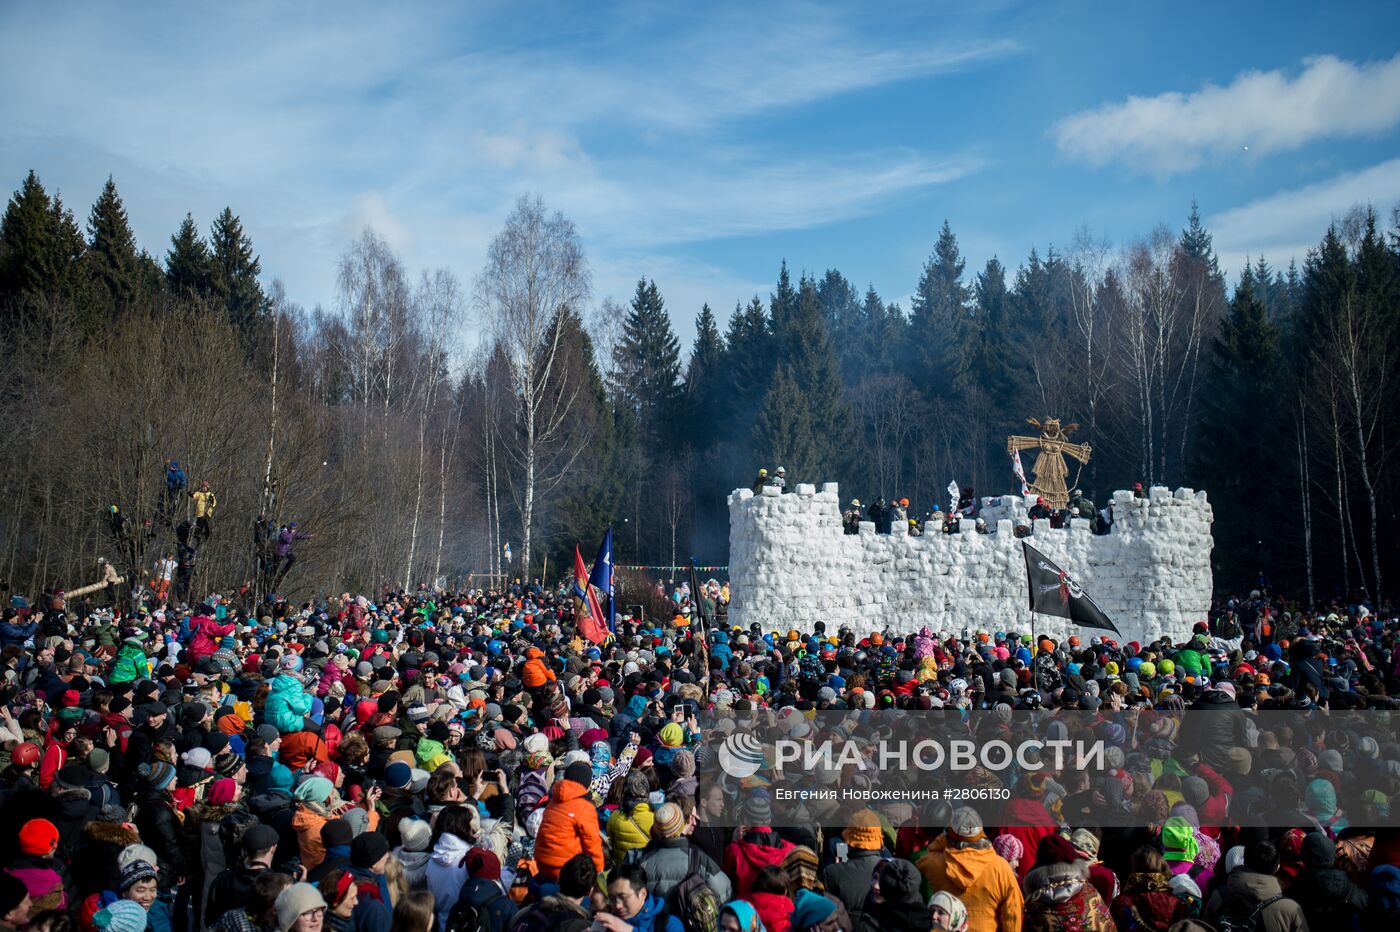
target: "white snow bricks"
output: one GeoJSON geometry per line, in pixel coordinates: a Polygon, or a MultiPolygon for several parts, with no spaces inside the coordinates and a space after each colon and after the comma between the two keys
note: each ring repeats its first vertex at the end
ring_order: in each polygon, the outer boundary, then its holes
{"type": "MultiPolygon", "coordinates": [[[[825,483],[820,490],[800,483],[794,493],[780,495],[768,487],[760,497],[743,488],[730,494],[730,623],[746,627],[756,621],[766,629],[811,631],[816,621],[825,621],[829,632],[846,623],[861,632],[887,627],[908,634],[926,625],[943,635],[990,631],[1044,632],[1059,638],[1076,632],[1087,638],[1095,633],[1054,617],[1029,614],[1025,567],[1020,542],[1012,533],[1015,520],[1025,515],[1027,502],[1005,496],[995,510],[982,510],[992,534],[978,534],[966,520],[961,534],[913,537],[896,521],[892,535],[877,535],[868,521],[857,536],[843,533],[837,484],[825,483]]],[[[1205,493],[1154,486],[1145,500],[1121,490],[1113,495],[1115,522],[1109,535],[1094,536],[1086,520],[1075,519],[1067,529],[1050,529],[1048,521],[1036,521],[1029,542],[1079,581],[1118,628],[1124,640],[1148,641],[1165,634],[1181,638],[1208,615],[1212,585],[1210,562],[1212,510],[1205,493]]]]}

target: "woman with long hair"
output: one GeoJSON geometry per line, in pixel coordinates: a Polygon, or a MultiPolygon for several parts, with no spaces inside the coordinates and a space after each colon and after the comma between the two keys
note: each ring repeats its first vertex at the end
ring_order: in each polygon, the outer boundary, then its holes
{"type": "Polygon", "coordinates": [[[390,932],[433,932],[436,927],[433,895],[426,891],[413,891],[401,898],[394,909],[390,932]]]}

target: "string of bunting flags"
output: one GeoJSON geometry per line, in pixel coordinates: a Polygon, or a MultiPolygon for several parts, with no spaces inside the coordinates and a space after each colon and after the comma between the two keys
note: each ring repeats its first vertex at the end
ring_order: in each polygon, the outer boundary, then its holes
{"type": "MultiPolygon", "coordinates": [[[[672,572],[691,569],[688,565],[681,566],[659,565],[619,565],[614,566],[617,570],[640,571],[668,571],[672,572]]],[[[728,572],[728,565],[719,566],[696,566],[695,569],[699,572],[728,572]]]]}

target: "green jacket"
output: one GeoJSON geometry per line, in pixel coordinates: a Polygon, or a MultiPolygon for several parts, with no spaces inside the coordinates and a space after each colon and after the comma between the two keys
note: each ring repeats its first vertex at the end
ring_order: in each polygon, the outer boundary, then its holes
{"type": "Polygon", "coordinates": [[[110,623],[104,623],[96,626],[92,629],[96,644],[105,647],[115,647],[118,643],[119,630],[116,626],[110,623]]]}
{"type": "Polygon", "coordinates": [[[113,683],[127,683],[148,677],[150,673],[150,666],[144,650],[133,645],[123,644],[118,653],[109,681],[113,683]]]}

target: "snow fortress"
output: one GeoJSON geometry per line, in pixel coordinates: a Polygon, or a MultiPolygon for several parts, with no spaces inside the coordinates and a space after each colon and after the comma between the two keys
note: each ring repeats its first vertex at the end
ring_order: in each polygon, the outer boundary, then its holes
{"type": "MultiPolygon", "coordinates": [[[[925,625],[944,635],[989,631],[1043,632],[1058,638],[1075,632],[1086,638],[1097,633],[1054,617],[1029,614],[1024,552],[1012,529],[1026,516],[1027,501],[1014,495],[985,500],[982,512],[991,533],[978,534],[966,520],[961,534],[912,537],[896,522],[891,535],[876,535],[872,522],[862,522],[859,535],[844,534],[837,483],[826,483],[818,493],[812,485],[798,484],[794,493],[780,495],[771,487],[758,496],[743,488],[730,494],[730,623],[747,628],[754,621],[769,629],[811,631],[815,622],[824,621],[829,632],[846,623],[861,632],[885,628],[908,634],[925,625]]],[[[1179,639],[1207,617],[1212,589],[1210,558],[1212,510],[1205,493],[1154,486],[1143,500],[1124,490],[1113,494],[1114,524],[1109,535],[1095,536],[1087,519],[1072,519],[1070,528],[1052,529],[1046,520],[1036,520],[1029,542],[1079,582],[1120,630],[1123,639],[1147,642],[1166,634],[1179,639]]]]}

